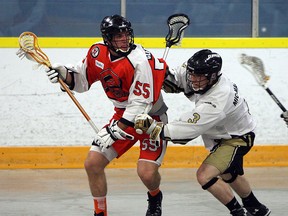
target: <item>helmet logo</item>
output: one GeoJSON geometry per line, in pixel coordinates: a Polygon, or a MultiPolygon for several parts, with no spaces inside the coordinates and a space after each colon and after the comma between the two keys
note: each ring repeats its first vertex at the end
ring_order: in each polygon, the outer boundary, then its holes
{"type": "Polygon", "coordinates": [[[220,55],[215,53],[216,54],[209,54],[207,57],[207,61],[211,58],[216,57],[220,57],[220,55]]]}

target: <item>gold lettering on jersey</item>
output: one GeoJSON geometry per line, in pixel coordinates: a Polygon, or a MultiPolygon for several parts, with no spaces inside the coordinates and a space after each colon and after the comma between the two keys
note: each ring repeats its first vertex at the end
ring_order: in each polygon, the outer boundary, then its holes
{"type": "Polygon", "coordinates": [[[197,113],[193,113],[193,117],[195,118],[191,119],[190,117],[187,121],[189,123],[191,123],[196,124],[200,118],[200,115],[197,113]]]}
{"type": "Polygon", "coordinates": [[[104,68],[104,64],[101,62],[97,60],[95,60],[95,65],[100,68],[103,69],[104,68]]]}

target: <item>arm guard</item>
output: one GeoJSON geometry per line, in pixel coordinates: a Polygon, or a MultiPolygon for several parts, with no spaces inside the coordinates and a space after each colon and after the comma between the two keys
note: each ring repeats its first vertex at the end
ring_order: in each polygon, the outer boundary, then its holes
{"type": "Polygon", "coordinates": [[[174,74],[171,73],[169,69],[168,68],[165,75],[165,79],[163,83],[162,88],[166,93],[177,93],[184,92],[184,89],[181,88],[177,86],[177,82],[174,74]]]}

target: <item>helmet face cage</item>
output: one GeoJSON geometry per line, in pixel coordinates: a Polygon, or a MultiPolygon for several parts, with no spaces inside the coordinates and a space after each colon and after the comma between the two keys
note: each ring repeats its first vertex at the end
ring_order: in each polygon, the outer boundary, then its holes
{"type": "Polygon", "coordinates": [[[211,51],[207,49],[203,49],[205,50],[201,50],[196,53],[188,60],[186,70],[186,78],[187,84],[195,93],[202,94],[209,90],[218,80],[221,75],[222,59],[220,55],[211,51]],[[197,79],[197,81],[193,80],[192,82],[192,76],[196,76],[198,75],[201,79],[197,79]],[[200,89],[199,85],[200,86],[202,86],[200,89]],[[194,86],[199,86],[197,87],[197,88],[194,86]]]}
{"type": "Polygon", "coordinates": [[[131,23],[123,17],[119,15],[114,15],[112,16],[108,16],[103,19],[101,23],[100,28],[104,42],[109,48],[110,49],[117,53],[117,54],[124,55],[129,53],[134,43],[134,35],[133,30],[131,26],[131,23]],[[122,32],[126,32],[128,33],[129,41],[129,46],[128,50],[125,51],[118,48],[119,47],[114,47],[112,43],[114,35],[115,35],[122,32]]]}

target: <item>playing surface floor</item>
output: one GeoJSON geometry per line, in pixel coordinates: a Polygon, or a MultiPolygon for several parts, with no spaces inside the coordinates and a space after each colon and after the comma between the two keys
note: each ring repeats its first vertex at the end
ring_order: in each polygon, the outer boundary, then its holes
{"type": "MultiPolygon", "coordinates": [[[[93,203],[89,191],[87,178],[84,169],[20,169],[16,170],[0,170],[0,216],[38,216],[42,215],[65,216],[93,216],[93,203]]],[[[178,168],[174,169],[166,168],[161,169],[162,181],[161,189],[164,195],[163,204],[163,216],[218,216],[229,215],[228,210],[223,206],[210,194],[199,186],[196,179],[196,169],[192,168],[178,168]]],[[[109,216],[144,216],[146,211],[147,203],[146,189],[139,180],[135,169],[107,169],[108,189],[108,208],[109,216]]],[[[256,196],[262,202],[272,210],[271,216],[288,215],[288,167],[269,167],[265,168],[246,168],[246,176],[249,180],[256,196]]]]}

